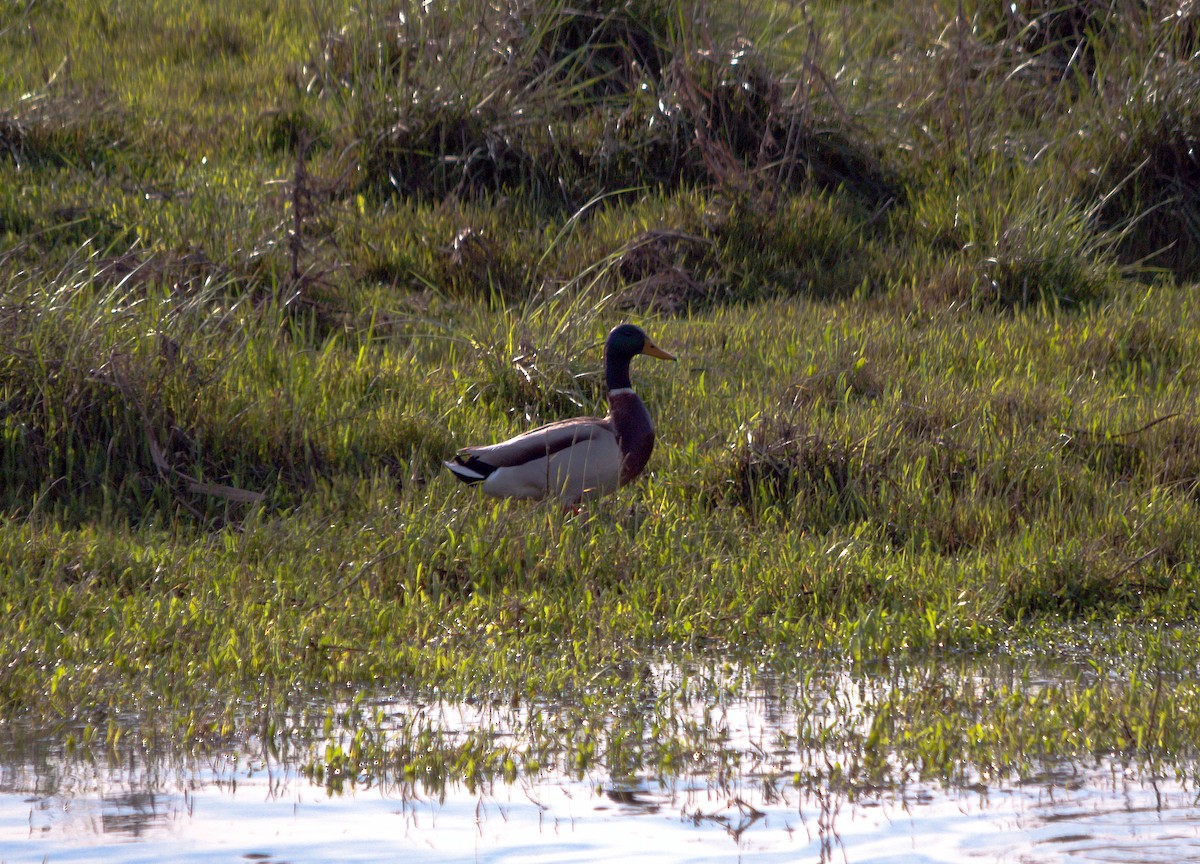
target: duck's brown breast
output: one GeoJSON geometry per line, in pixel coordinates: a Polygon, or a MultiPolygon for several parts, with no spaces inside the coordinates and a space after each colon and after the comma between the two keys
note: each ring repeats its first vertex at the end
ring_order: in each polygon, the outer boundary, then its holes
{"type": "Polygon", "coordinates": [[[622,455],[622,462],[619,481],[622,486],[634,480],[642,473],[653,451],[655,436],[653,424],[646,406],[636,394],[629,390],[609,394],[609,414],[622,455]]]}

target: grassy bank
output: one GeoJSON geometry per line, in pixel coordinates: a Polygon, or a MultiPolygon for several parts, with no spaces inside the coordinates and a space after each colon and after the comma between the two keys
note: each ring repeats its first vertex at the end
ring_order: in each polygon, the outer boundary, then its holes
{"type": "MultiPolygon", "coordinates": [[[[837,740],[869,767],[896,752],[933,772],[1101,750],[1186,762],[1195,756],[1200,450],[1195,292],[1200,246],[1193,19],[1150,4],[980,6],[867,4],[703,8],[647,2],[427,7],[314,3],[277,15],[273,5],[201,3],[186,15],[154,5],[27,4],[0,22],[0,189],[0,598],[12,624],[0,634],[0,697],[6,714],[100,744],[139,728],[201,741],[266,729],[314,693],[437,692],[522,706],[570,704],[588,728],[642,703],[653,657],[802,674],[807,665],[900,677],[868,702],[867,727],[837,740]],[[637,320],[680,364],[635,364],[634,381],[660,427],[646,480],[574,516],[549,505],[496,503],[459,486],[439,466],[454,449],[567,415],[603,411],[600,339],[619,320],[637,320]],[[1084,653],[1094,664],[1037,692],[946,686],[893,670],[947,656],[1017,655],[1056,665],[1084,653]]],[[[516,762],[476,741],[429,768],[453,776],[533,769],[578,744],[548,738],[516,762]]],[[[641,758],[660,767],[679,736],[664,731],[641,758]]]]}

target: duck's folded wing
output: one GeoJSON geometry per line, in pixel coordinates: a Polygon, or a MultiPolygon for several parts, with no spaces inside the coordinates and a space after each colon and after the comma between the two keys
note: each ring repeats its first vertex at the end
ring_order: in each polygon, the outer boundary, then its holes
{"type": "Polygon", "coordinates": [[[459,455],[478,460],[495,468],[512,467],[551,456],[573,446],[605,436],[613,437],[615,433],[607,421],[599,418],[586,417],[560,421],[546,425],[493,445],[467,447],[459,451],[459,455]]]}

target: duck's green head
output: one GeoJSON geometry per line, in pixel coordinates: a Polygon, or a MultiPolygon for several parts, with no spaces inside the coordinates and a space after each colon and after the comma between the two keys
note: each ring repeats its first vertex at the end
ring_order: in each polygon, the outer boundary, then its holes
{"type": "Polygon", "coordinates": [[[655,345],[640,327],[630,324],[621,324],[611,330],[605,342],[605,361],[607,385],[610,390],[630,387],[629,370],[630,362],[635,355],[644,354],[661,359],[674,360],[673,356],[655,345]]]}
{"type": "Polygon", "coordinates": [[[629,359],[638,354],[646,354],[660,359],[675,360],[673,356],[659,348],[652,342],[642,329],[634,325],[625,323],[613,328],[607,336],[605,351],[607,357],[621,357],[629,359]]]}

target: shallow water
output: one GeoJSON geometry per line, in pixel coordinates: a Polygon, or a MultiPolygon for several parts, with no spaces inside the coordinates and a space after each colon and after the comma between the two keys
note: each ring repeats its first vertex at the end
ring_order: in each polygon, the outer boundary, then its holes
{"type": "MultiPolygon", "coordinates": [[[[903,772],[881,787],[829,782],[797,785],[793,780],[827,754],[790,750],[774,743],[797,724],[795,694],[771,680],[762,689],[725,690],[717,706],[698,698],[672,708],[693,739],[717,742],[738,768],[721,772],[710,762],[660,778],[644,768],[616,779],[598,765],[570,772],[559,762],[511,783],[447,784],[435,790],[382,773],[359,778],[339,794],[307,779],[303,770],[342,729],[301,752],[272,751],[251,737],[201,758],[157,758],[151,750],[130,748],[118,758],[93,763],[44,742],[0,752],[0,862],[260,861],[296,864],[333,861],[611,862],[809,861],[863,864],[890,862],[1200,862],[1200,811],[1195,792],[1173,779],[1155,778],[1109,759],[1046,764],[1023,777],[971,778],[969,788],[931,784],[903,772]]],[[[394,726],[417,714],[432,718],[447,742],[484,730],[500,741],[517,739],[530,717],[515,710],[382,698],[368,712],[394,726]]],[[[853,685],[825,703],[806,692],[806,710],[819,714],[854,714],[853,685]]],[[[677,671],[661,673],[678,684],[677,671]]]]}
{"type": "Polygon", "coordinates": [[[376,788],[331,795],[295,775],[283,776],[248,767],[199,771],[155,792],[125,771],[101,769],[75,789],[46,794],[5,782],[0,798],[0,860],[137,862],[237,860],[270,862],[385,861],[669,861],[684,862],[731,861],[960,862],[966,860],[1025,862],[1169,862],[1200,860],[1200,811],[1193,794],[1174,783],[1146,781],[1104,763],[1089,769],[1066,765],[1058,772],[985,790],[945,790],[922,784],[848,800],[833,793],[815,794],[786,790],[765,794],[761,784],[748,784],[731,797],[699,782],[612,784],[598,778],[581,781],[547,777],[470,793],[457,786],[440,801],[414,791],[376,788]]]}

